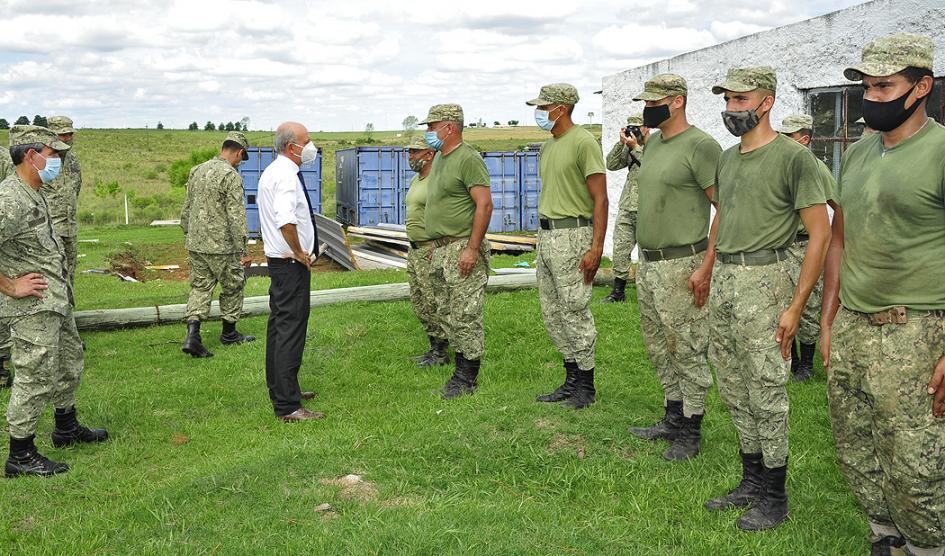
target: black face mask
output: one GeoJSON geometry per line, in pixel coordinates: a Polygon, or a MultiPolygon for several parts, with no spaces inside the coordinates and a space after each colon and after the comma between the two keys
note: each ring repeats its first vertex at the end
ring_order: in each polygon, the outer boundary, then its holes
{"type": "Polygon", "coordinates": [[[914,86],[899,98],[885,102],[870,101],[864,98],[862,106],[862,115],[867,126],[881,132],[886,132],[894,130],[904,123],[917,109],[923,100],[918,98],[909,108],[905,108],[905,101],[915,88],[914,86]]]}
{"type": "Polygon", "coordinates": [[[643,120],[645,126],[652,129],[657,127],[671,117],[669,106],[667,103],[663,105],[651,106],[643,108],[643,120]]]}

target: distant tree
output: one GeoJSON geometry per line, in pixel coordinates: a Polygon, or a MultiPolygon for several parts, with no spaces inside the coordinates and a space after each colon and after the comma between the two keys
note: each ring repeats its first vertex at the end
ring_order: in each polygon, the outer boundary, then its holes
{"type": "Polygon", "coordinates": [[[366,124],[365,129],[365,137],[369,140],[371,140],[375,129],[374,124],[370,122],[366,124]]]}
{"type": "Polygon", "coordinates": [[[199,130],[199,126],[198,125],[195,121],[191,123],[188,128],[189,130],[194,131],[199,130]]]}
{"type": "Polygon", "coordinates": [[[517,120],[509,120],[508,123],[509,126],[517,126],[519,123],[519,121],[517,120]]]}
{"type": "Polygon", "coordinates": [[[234,131],[234,126],[233,122],[227,122],[225,129],[227,131],[234,131]]]}
{"type": "Polygon", "coordinates": [[[28,117],[26,116],[21,116],[15,121],[15,125],[29,125],[30,121],[28,117]]]}
{"type": "Polygon", "coordinates": [[[243,131],[248,131],[249,129],[250,118],[247,116],[243,116],[240,121],[242,130],[243,131]]]}
{"type": "Polygon", "coordinates": [[[493,125],[495,126],[493,127],[497,127],[501,126],[501,122],[497,121],[494,121],[493,125]]]}
{"type": "Polygon", "coordinates": [[[48,125],[47,118],[43,116],[39,115],[35,115],[32,122],[33,125],[45,127],[48,125]]]}
{"type": "Polygon", "coordinates": [[[216,130],[216,126],[211,121],[207,121],[204,127],[205,132],[206,131],[214,131],[216,130]]]}
{"type": "Polygon", "coordinates": [[[405,132],[409,135],[411,135],[415,129],[419,121],[417,117],[411,115],[404,118],[402,125],[405,132]]]}
{"type": "Polygon", "coordinates": [[[0,118],[0,129],[5,130],[9,129],[10,126],[8,121],[4,118],[0,118]]]}
{"type": "Polygon", "coordinates": [[[156,129],[159,130],[163,130],[164,128],[164,126],[162,122],[160,120],[157,124],[156,129]]]}
{"type": "Polygon", "coordinates": [[[217,126],[217,130],[222,131],[226,130],[225,129],[225,124],[222,122],[220,122],[217,126]]]}

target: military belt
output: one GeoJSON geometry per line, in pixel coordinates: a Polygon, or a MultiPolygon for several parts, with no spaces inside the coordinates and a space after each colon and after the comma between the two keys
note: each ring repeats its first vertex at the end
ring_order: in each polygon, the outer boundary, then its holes
{"type": "Polygon", "coordinates": [[[787,260],[788,256],[787,249],[782,248],[772,250],[770,249],[765,249],[752,252],[722,253],[717,253],[717,260],[724,264],[735,264],[743,266],[759,266],[771,264],[782,261],[787,260]]]}
{"type": "Polygon", "coordinates": [[[555,219],[543,218],[539,218],[540,228],[543,230],[569,229],[592,226],[593,222],[592,219],[583,217],[570,217],[568,218],[555,219]]]}
{"type": "Polygon", "coordinates": [[[809,234],[803,233],[805,234],[798,233],[795,239],[795,243],[807,242],[810,238],[809,234]]]}
{"type": "Polygon", "coordinates": [[[883,311],[872,313],[866,313],[849,309],[849,311],[868,320],[871,325],[876,326],[882,326],[888,324],[906,324],[911,319],[927,317],[940,318],[945,318],[945,310],[919,310],[911,309],[902,306],[891,308],[883,311]]]}
{"type": "Polygon", "coordinates": [[[410,247],[414,249],[424,248],[435,244],[435,240],[430,240],[426,241],[421,241],[417,242],[413,241],[409,241],[410,247]]]}
{"type": "Polygon", "coordinates": [[[707,249],[708,245],[708,238],[706,238],[695,244],[651,250],[647,249],[640,249],[641,256],[645,261],[650,262],[670,260],[692,256],[701,253],[707,249]]]}
{"type": "Polygon", "coordinates": [[[470,236],[446,236],[444,237],[438,238],[430,241],[434,246],[439,247],[443,247],[457,241],[468,240],[470,236]]]}

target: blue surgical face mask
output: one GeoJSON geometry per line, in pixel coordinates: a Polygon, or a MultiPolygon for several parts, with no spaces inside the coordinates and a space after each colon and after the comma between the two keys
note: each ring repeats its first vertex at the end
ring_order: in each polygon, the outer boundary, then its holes
{"type": "Polygon", "coordinates": [[[443,140],[439,138],[436,131],[426,131],[425,134],[425,139],[426,143],[439,152],[443,144],[443,140]]]}
{"type": "Polygon", "coordinates": [[[45,165],[43,169],[39,169],[34,166],[37,170],[42,183],[49,183],[58,177],[61,169],[61,160],[58,156],[48,157],[43,157],[45,160],[45,165]]]}
{"type": "Polygon", "coordinates": [[[534,114],[536,123],[541,129],[547,131],[551,131],[555,124],[555,120],[550,120],[549,115],[550,111],[536,109],[534,114]]]}

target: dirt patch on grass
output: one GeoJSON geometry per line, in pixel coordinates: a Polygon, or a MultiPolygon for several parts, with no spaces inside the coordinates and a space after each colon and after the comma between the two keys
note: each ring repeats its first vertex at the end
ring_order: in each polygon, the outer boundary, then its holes
{"type": "Polygon", "coordinates": [[[552,430],[556,428],[556,423],[548,418],[542,418],[536,419],[535,423],[535,427],[541,430],[552,430]]]}
{"type": "Polygon", "coordinates": [[[112,272],[133,278],[139,281],[145,281],[144,273],[146,264],[137,250],[131,247],[114,252],[107,257],[109,268],[112,272]]]}
{"type": "Polygon", "coordinates": [[[548,450],[553,453],[564,452],[574,452],[579,459],[585,458],[586,442],[581,436],[567,436],[558,432],[548,445],[548,450]]]}
{"type": "Polygon", "coordinates": [[[333,479],[325,479],[321,480],[321,484],[339,488],[339,497],[348,500],[369,501],[378,498],[378,491],[376,487],[373,483],[366,481],[359,475],[353,474],[343,476],[333,479]]]}

